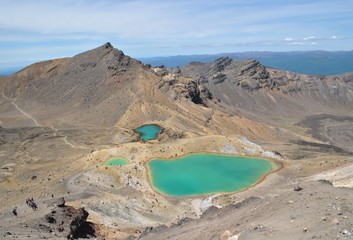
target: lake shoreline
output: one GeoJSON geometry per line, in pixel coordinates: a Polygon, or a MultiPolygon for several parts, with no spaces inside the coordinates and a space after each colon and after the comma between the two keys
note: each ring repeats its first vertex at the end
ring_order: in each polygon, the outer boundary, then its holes
{"type": "Polygon", "coordinates": [[[207,196],[215,194],[232,194],[242,192],[247,190],[259,184],[265,180],[267,176],[271,174],[279,171],[285,167],[285,162],[277,159],[271,159],[255,156],[244,156],[228,154],[219,153],[199,152],[191,153],[184,154],[180,156],[176,156],[171,158],[151,158],[147,160],[144,164],[147,174],[149,184],[152,189],[157,193],[165,197],[172,198],[194,198],[202,196],[207,196]],[[151,160],[157,160],[174,161],[187,156],[197,155],[204,154],[218,156],[232,157],[246,159],[253,159],[267,161],[271,166],[272,170],[271,170],[263,174],[262,173],[254,183],[244,188],[238,190],[232,191],[211,191],[208,193],[202,194],[180,195],[182,196],[172,195],[168,194],[157,188],[153,182],[151,168],[149,164],[151,160]]]}

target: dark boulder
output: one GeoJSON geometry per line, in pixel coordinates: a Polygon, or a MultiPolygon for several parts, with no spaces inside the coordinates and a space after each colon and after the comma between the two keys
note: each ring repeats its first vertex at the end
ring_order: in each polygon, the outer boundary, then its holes
{"type": "Polygon", "coordinates": [[[87,222],[87,220],[89,213],[83,208],[76,209],[76,208],[70,206],[66,206],[64,198],[60,198],[55,204],[55,206],[49,214],[45,215],[43,220],[40,224],[43,231],[54,232],[58,236],[70,239],[84,238],[88,238],[95,237],[95,227],[93,223],[87,222]]]}

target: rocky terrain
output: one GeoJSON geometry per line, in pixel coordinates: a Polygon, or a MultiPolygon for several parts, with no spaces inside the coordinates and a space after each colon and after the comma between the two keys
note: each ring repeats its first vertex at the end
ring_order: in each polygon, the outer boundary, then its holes
{"type": "MultiPolygon", "coordinates": [[[[2,234],[2,237],[15,238],[37,239],[40,238],[46,239],[47,238],[71,239],[82,238],[91,238],[96,237],[94,224],[87,221],[88,213],[84,208],[76,209],[70,206],[66,206],[64,198],[60,198],[56,200],[49,200],[42,202],[42,205],[40,209],[30,209],[32,206],[16,208],[18,212],[15,219],[8,220],[10,223],[16,220],[16,224],[8,226],[7,227],[2,234]],[[33,228],[34,229],[39,232],[33,234],[33,228]],[[33,215],[37,215],[37,217],[33,219],[33,215]],[[32,215],[32,218],[27,218],[32,215]]],[[[6,218],[11,218],[7,213],[6,218]]]]}
{"type": "Polygon", "coordinates": [[[342,239],[351,237],[353,233],[352,189],[353,183],[353,73],[334,76],[309,76],[268,68],[253,60],[237,61],[224,57],[210,63],[191,63],[182,68],[168,69],[163,66],[153,67],[125,55],[107,42],[102,46],[70,58],[52,60],[31,65],[15,74],[0,80],[0,194],[2,202],[0,206],[0,233],[2,239],[57,239],[80,238],[123,239],[342,239]],[[210,152],[261,157],[280,161],[284,168],[267,176],[265,180],[243,192],[178,198],[161,195],[151,187],[145,162],[154,157],[170,158],[194,152],[210,152]],[[143,142],[133,130],[142,124],[159,124],[163,129],[156,140],[143,142]],[[103,163],[113,157],[122,157],[128,160],[127,166],[107,166],[103,163]],[[26,205],[25,198],[34,197],[39,209],[34,211],[26,205]],[[17,206],[17,217],[10,211],[17,206]],[[67,200],[65,204],[54,204],[63,199],[67,200]]]}

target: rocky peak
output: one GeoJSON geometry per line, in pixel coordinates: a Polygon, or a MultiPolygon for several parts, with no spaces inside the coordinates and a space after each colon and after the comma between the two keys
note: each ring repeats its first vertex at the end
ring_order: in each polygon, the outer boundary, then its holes
{"type": "Polygon", "coordinates": [[[227,69],[231,66],[233,61],[231,58],[227,57],[222,57],[212,62],[206,75],[214,84],[218,84],[223,82],[227,77],[226,75],[227,73],[227,69]]]}
{"type": "Polygon", "coordinates": [[[232,64],[233,60],[231,58],[227,57],[223,57],[219,58],[211,63],[210,70],[210,74],[217,73],[223,71],[229,66],[232,64]]]}
{"type": "Polygon", "coordinates": [[[8,78],[5,83],[4,90],[6,96],[11,97],[23,97],[27,99],[36,98],[43,102],[55,105],[70,104],[73,102],[82,104],[86,106],[93,106],[106,97],[106,93],[111,91],[111,86],[121,86],[131,79],[138,73],[145,70],[150,71],[150,69],[137,60],[131,58],[118,49],[114,48],[111,43],[106,43],[96,48],[79,54],[73,57],[60,60],[53,60],[32,65],[28,67],[24,70],[8,78]],[[41,91],[41,93],[34,95],[30,93],[32,91],[41,91]],[[79,87],[80,90],[75,93],[71,90],[79,87]],[[101,93],[92,94],[97,88],[101,93]]]}
{"type": "Polygon", "coordinates": [[[108,42],[104,44],[104,46],[106,49],[109,48],[113,48],[112,44],[109,42],[108,42]]]}
{"type": "Polygon", "coordinates": [[[163,65],[159,66],[154,67],[154,69],[153,69],[156,74],[161,77],[168,75],[168,73],[169,73],[167,68],[163,65]]]}
{"type": "Polygon", "coordinates": [[[268,72],[265,66],[262,65],[259,61],[255,60],[245,60],[247,61],[242,61],[242,63],[240,66],[239,71],[239,75],[255,76],[256,79],[265,79],[269,77],[268,72]]]}
{"type": "Polygon", "coordinates": [[[271,87],[272,84],[270,79],[270,75],[266,67],[256,60],[248,60],[244,61],[239,61],[238,64],[233,81],[236,84],[244,89],[251,91],[262,88],[271,87]]]}
{"type": "Polygon", "coordinates": [[[75,74],[88,71],[101,72],[101,75],[112,76],[119,75],[129,70],[132,62],[133,61],[137,63],[137,60],[134,60],[127,56],[120,50],[113,47],[111,43],[108,42],[96,48],[77,55],[72,58],[69,66],[67,70],[66,74],[73,73],[75,74]]]}

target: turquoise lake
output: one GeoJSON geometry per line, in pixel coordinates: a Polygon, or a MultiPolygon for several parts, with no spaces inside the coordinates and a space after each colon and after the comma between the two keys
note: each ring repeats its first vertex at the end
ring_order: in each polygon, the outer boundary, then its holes
{"type": "Polygon", "coordinates": [[[162,129],[160,126],[153,124],[147,124],[149,125],[144,125],[134,130],[136,132],[140,134],[140,138],[145,141],[156,139],[159,133],[160,133],[162,129]]]}
{"type": "Polygon", "coordinates": [[[128,163],[126,159],[122,158],[114,158],[116,159],[112,159],[106,162],[105,165],[111,165],[109,166],[120,165],[127,165],[128,163]]]}
{"type": "Polygon", "coordinates": [[[151,182],[155,189],[164,194],[172,196],[186,196],[201,195],[215,193],[223,193],[240,191],[257,183],[263,176],[277,168],[274,162],[264,159],[233,156],[226,155],[208,154],[191,154],[172,160],[154,159],[149,161],[147,165],[150,171],[150,176],[151,182]]]}

